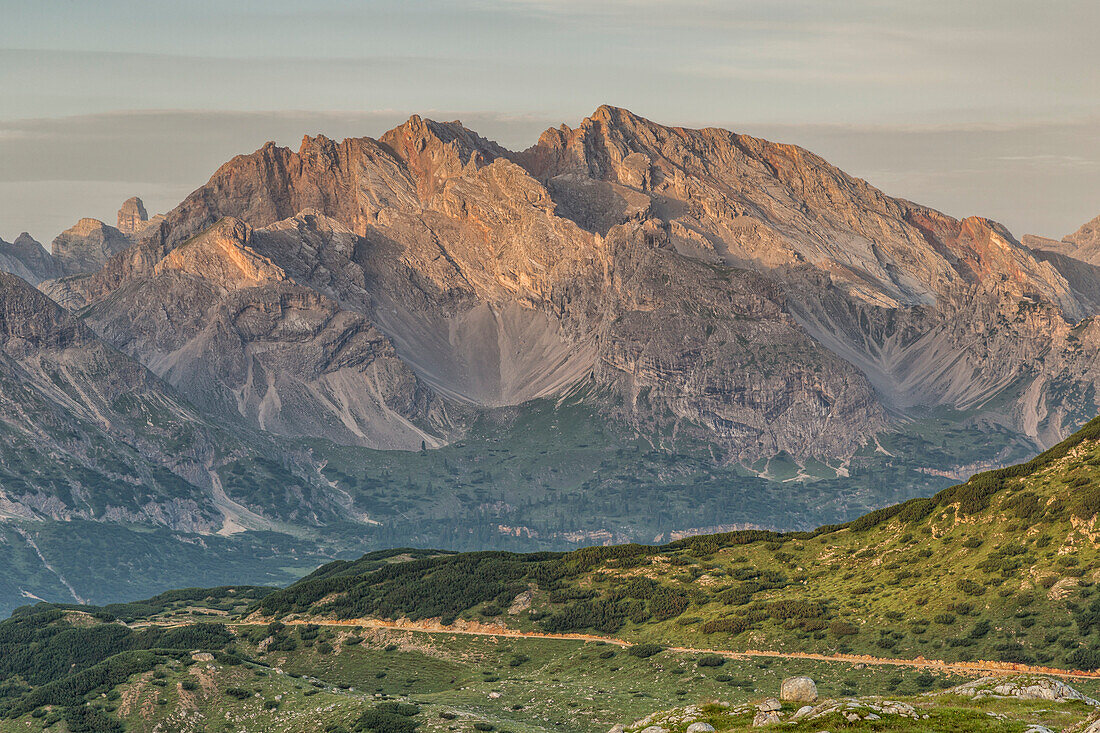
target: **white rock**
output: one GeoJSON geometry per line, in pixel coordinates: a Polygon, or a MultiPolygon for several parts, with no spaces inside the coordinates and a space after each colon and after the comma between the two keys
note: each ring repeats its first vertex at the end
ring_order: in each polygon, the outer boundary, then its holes
{"type": "Polygon", "coordinates": [[[814,709],[813,706],[807,705],[802,707],[792,716],[792,720],[797,720],[808,715],[813,712],[814,709]]]}
{"type": "Polygon", "coordinates": [[[716,730],[714,727],[707,723],[701,721],[693,723],[686,728],[686,733],[711,733],[716,730]]]}
{"type": "Polygon", "coordinates": [[[781,710],[781,704],[779,700],[775,698],[767,698],[757,706],[758,710],[762,712],[772,712],[781,710]]]}
{"type": "Polygon", "coordinates": [[[804,676],[796,676],[784,679],[781,684],[780,695],[780,699],[784,701],[813,703],[818,701],[818,694],[815,682],[810,677],[804,676]]]}
{"type": "Polygon", "coordinates": [[[762,727],[781,722],[781,719],[777,712],[771,711],[759,711],[755,716],[752,723],[752,727],[762,727]]]}

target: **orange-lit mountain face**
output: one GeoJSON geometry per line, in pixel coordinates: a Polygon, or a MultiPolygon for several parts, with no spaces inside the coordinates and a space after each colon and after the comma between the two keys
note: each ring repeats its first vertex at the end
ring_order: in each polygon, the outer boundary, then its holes
{"type": "MultiPolygon", "coordinates": [[[[306,137],[297,152],[271,144],[231,160],[173,210],[150,219],[139,199],[122,204],[116,226],[84,219],[45,248],[26,235],[0,248],[0,303],[10,328],[0,347],[0,535],[9,522],[91,521],[80,530],[100,544],[124,522],[171,532],[223,535],[227,559],[238,544],[316,535],[327,544],[298,547],[305,565],[328,553],[403,545],[528,549],[687,535],[715,527],[803,527],[835,521],[943,486],[956,477],[1021,458],[1058,439],[1096,413],[1100,365],[1100,267],[1083,260],[1088,226],[1069,244],[1019,243],[1002,225],[976,216],[960,220],[884,193],[802,149],[715,129],[693,130],[660,126],[621,109],[602,107],[576,127],[549,129],[528,151],[510,152],[461,125],[414,118],[377,139],[306,137]]],[[[176,573],[194,538],[170,541],[161,572],[176,573]]],[[[58,585],[20,575],[4,582],[45,590],[58,585]]],[[[127,582],[145,588],[159,575],[139,567],[127,582]]],[[[60,553],[63,541],[42,541],[39,550],[60,553]]]]}
{"type": "MultiPolygon", "coordinates": [[[[929,405],[975,411],[1046,445],[1095,411],[1097,333],[1084,319],[1095,311],[1095,297],[994,222],[976,217],[959,220],[883,193],[802,149],[717,130],[663,127],[618,108],[602,107],[577,127],[549,129],[531,149],[513,154],[460,125],[414,118],[376,140],[306,137],[297,152],[271,144],[227,163],[176,208],[131,236],[137,241],[87,277],[47,281],[42,289],[72,310],[89,307],[88,323],[189,394],[179,361],[186,353],[188,374],[210,360],[182,347],[178,324],[141,318],[134,297],[164,299],[166,312],[183,296],[173,288],[149,285],[168,278],[223,292],[236,301],[267,300],[272,289],[297,289],[362,322],[395,355],[383,387],[361,373],[323,391],[318,404],[269,422],[266,417],[295,358],[264,364],[259,385],[254,367],[266,359],[241,345],[236,368],[209,377],[222,409],[292,434],[303,431],[370,446],[443,444],[461,431],[463,407],[512,405],[589,386],[610,398],[604,409],[644,430],[685,430],[717,445],[728,459],[750,460],[784,451],[796,455],[847,456],[898,415],[929,405]],[[384,441],[370,426],[398,402],[389,418],[415,425],[384,441]],[[239,247],[211,245],[214,226],[233,229],[239,247]]],[[[202,309],[191,312],[206,329],[220,318],[202,309]]],[[[273,333],[282,353],[302,345],[273,333]]],[[[332,371],[318,365],[311,380],[332,371]]]]}

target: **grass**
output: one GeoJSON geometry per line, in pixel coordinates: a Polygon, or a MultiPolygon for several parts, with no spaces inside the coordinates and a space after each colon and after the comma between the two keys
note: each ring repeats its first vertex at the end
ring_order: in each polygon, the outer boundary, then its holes
{"type": "MultiPolygon", "coordinates": [[[[829,717],[790,730],[1021,730],[987,714],[992,712],[1017,720],[1064,725],[1081,719],[1089,712],[1081,705],[1011,700],[976,701],[954,696],[928,698],[926,694],[966,681],[964,677],[929,674],[914,670],[795,660],[730,660],[717,667],[700,664],[703,655],[664,651],[642,660],[613,645],[582,641],[478,637],[400,630],[295,627],[286,633],[299,644],[293,651],[263,651],[270,643],[266,626],[232,626],[239,638],[232,647],[244,662],[170,660],[111,689],[90,695],[88,705],[125,722],[127,731],[325,730],[329,725],[351,730],[363,711],[386,700],[415,704],[420,712],[415,718],[421,731],[472,730],[475,722],[491,725],[495,730],[530,733],[565,730],[594,733],[665,710],[691,705],[701,707],[701,718],[724,730],[745,729],[753,716],[735,708],[777,695],[781,679],[795,674],[814,677],[822,698],[879,695],[921,706],[931,717],[909,727],[849,724],[829,717]]],[[[0,721],[0,731],[39,730],[59,711],[44,708],[40,714],[0,721]]],[[[687,723],[667,727],[673,733],[682,733],[687,723]]],[[[65,731],[63,722],[47,729],[65,731]]],[[[787,715],[799,706],[786,704],[787,715]]]]}
{"type": "Polygon", "coordinates": [[[351,618],[371,615],[479,619],[494,618],[522,590],[534,590],[530,611],[505,617],[508,625],[524,630],[594,631],[634,640],[701,648],[858,653],[886,657],[923,657],[959,661],[974,659],[1089,669],[1100,666],[1100,552],[1095,541],[1100,498],[1100,422],[1095,421],[1078,436],[1027,464],[978,476],[935,497],[874,513],[854,522],[809,533],[738,532],[690,538],[659,547],[633,546],[590,548],[563,555],[456,555],[378,569],[373,560],[331,566],[260,602],[265,613],[351,618]]]}

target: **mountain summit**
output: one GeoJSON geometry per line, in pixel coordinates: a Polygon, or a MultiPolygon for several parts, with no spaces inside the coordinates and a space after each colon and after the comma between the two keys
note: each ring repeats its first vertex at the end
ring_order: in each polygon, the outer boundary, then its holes
{"type": "MultiPolygon", "coordinates": [[[[1100,409],[1100,276],[1087,261],[1025,246],[1000,224],[978,216],[959,219],[884,193],[801,148],[720,130],[664,126],[606,105],[576,126],[551,128],[527,151],[509,151],[461,124],[414,117],[376,139],[305,136],[296,151],[270,143],[229,161],[173,209],[146,222],[138,201],[124,203],[117,228],[86,219],[54,241],[54,257],[27,241],[0,247],[0,265],[29,278],[114,356],[139,369],[171,411],[205,426],[179,447],[162,446],[160,414],[135,422],[122,445],[107,430],[91,441],[129,467],[125,472],[89,448],[71,460],[131,486],[177,481],[191,508],[168,513],[159,488],[145,509],[128,498],[86,509],[92,478],[68,490],[21,462],[11,475],[31,487],[12,500],[31,521],[111,518],[232,537],[231,543],[267,542],[271,529],[286,543],[323,535],[299,557],[397,545],[530,549],[619,541],[654,541],[734,527],[804,528],[940,489],[962,475],[1008,463],[1059,441],[1100,409]]],[[[136,398],[78,383],[50,393],[76,436],[92,430],[88,402],[112,425],[136,398]]],[[[25,404],[12,403],[0,415],[16,431],[34,432],[25,404]]],[[[40,445],[42,452],[69,450],[62,430],[40,445]]],[[[39,363],[36,346],[18,342],[21,364],[39,363]]],[[[45,370],[34,378],[45,390],[66,372],[45,370]]],[[[200,540],[169,540],[173,554],[200,540]]]]}
{"type": "MultiPolygon", "coordinates": [[[[228,216],[267,232],[256,234],[249,247],[301,285],[323,293],[386,333],[400,357],[439,399],[478,406],[511,405],[588,386],[612,397],[606,410],[644,430],[694,431],[740,461],[778,453],[844,457],[889,423],[888,417],[936,407],[974,411],[1044,446],[1062,437],[1096,408],[1066,396],[1095,379],[1093,327],[1076,325],[1093,311],[1094,299],[997,223],[978,217],[959,219],[889,196],[805,150],[716,129],[693,130],[659,125],[620,108],[603,106],[577,126],[548,129],[530,149],[513,154],[456,122],[439,123],[416,116],[377,139],[306,137],[297,152],[269,143],[251,155],[234,157],[158,224],[143,230],[138,248],[120,253],[92,277],[44,285],[46,291],[72,308],[101,302],[126,282],[150,276],[178,245],[228,216]],[[292,220],[307,211],[340,228],[308,233],[292,220]]],[[[93,318],[107,318],[105,303],[93,318]]]]}

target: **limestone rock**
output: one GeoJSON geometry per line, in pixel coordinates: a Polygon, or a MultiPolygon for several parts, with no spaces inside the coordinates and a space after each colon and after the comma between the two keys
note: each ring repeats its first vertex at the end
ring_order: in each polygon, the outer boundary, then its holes
{"type": "Polygon", "coordinates": [[[51,278],[57,277],[60,273],[57,264],[51,254],[27,233],[23,232],[11,244],[0,240],[0,270],[13,274],[34,285],[51,278]]]}
{"type": "MultiPolygon", "coordinates": [[[[1074,329],[1100,302],[1099,279],[1063,271],[1019,242],[1001,225],[980,217],[955,218],[883,193],[805,150],[722,130],[667,127],[606,105],[575,127],[548,129],[531,149],[513,154],[458,123],[413,118],[377,139],[306,137],[296,151],[270,144],[226,163],[203,185],[91,276],[44,282],[43,291],[73,310],[93,306],[132,353],[159,353],[109,311],[113,293],[175,270],[225,284],[230,271],[209,271],[201,258],[182,264],[169,257],[187,241],[229,217],[253,228],[246,259],[269,275],[277,268],[298,286],[321,294],[382,333],[414,377],[405,400],[498,407],[566,394],[588,381],[609,398],[597,409],[643,433],[670,432],[713,444],[718,460],[747,462],[784,451],[796,456],[849,457],[896,415],[939,405],[966,410],[997,404],[992,423],[1012,426],[1037,444],[1050,445],[1099,408],[1094,388],[1100,380],[1100,323],[1074,329]]],[[[110,247],[84,246],[90,235],[63,240],[67,273],[96,267],[110,247]]],[[[237,285],[261,281],[238,267],[237,285]]],[[[437,425],[426,431],[443,441],[446,430],[437,425]]],[[[344,440],[365,441],[349,426],[344,440]]]]}
{"type": "Polygon", "coordinates": [[[277,434],[324,437],[343,443],[378,448],[414,450],[441,445],[452,425],[440,402],[397,356],[391,341],[365,318],[316,291],[294,283],[281,268],[252,248],[253,229],[239,220],[227,218],[173,250],[151,268],[151,273],[118,290],[109,304],[90,308],[85,318],[108,342],[138,359],[207,412],[252,422],[258,427],[277,434]]]}
{"type": "Polygon", "coordinates": [[[117,229],[125,235],[130,236],[140,232],[149,221],[147,212],[141,199],[135,196],[125,201],[117,214],[117,229]]]}
{"type": "Polygon", "coordinates": [[[951,688],[948,693],[964,695],[978,699],[988,697],[1011,697],[1027,700],[1047,700],[1059,702],[1078,701],[1093,707],[1100,707],[1100,702],[1083,694],[1069,685],[1057,679],[1039,676],[1020,676],[1007,679],[1003,678],[985,677],[951,688]]]}
{"type": "Polygon", "coordinates": [[[784,679],[781,684],[780,699],[784,701],[795,702],[817,703],[818,695],[815,682],[811,678],[804,676],[797,676],[784,679]]]}
{"type": "Polygon", "coordinates": [[[708,723],[700,721],[690,724],[686,729],[686,733],[713,733],[716,729],[708,723]]]}
{"type": "Polygon", "coordinates": [[[758,710],[765,712],[779,711],[782,707],[781,702],[775,698],[767,698],[757,706],[758,710]]]}
{"type": "Polygon", "coordinates": [[[758,711],[754,717],[752,723],[752,727],[764,727],[782,722],[782,718],[777,712],[771,711],[758,711]]]}
{"type": "Polygon", "coordinates": [[[62,274],[69,275],[93,272],[101,268],[111,256],[131,246],[132,242],[119,230],[95,219],[85,218],[55,238],[52,244],[52,253],[62,274]]]}
{"type": "MultiPolygon", "coordinates": [[[[9,463],[17,450],[20,460],[30,463],[49,461],[58,471],[47,481],[28,471],[19,483],[6,482],[3,492],[3,513],[25,519],[82,520],[145,523],[187,532],[212,532],[221,526],[219,514],[203,490],[208,477],[202,456],[214,451],[214,440],[204,418],[171,389],[134,360],[108,346],[85,324],[18,277],[0,271],[0,385],[0,422],[20,427],[0,443],[0,462],[9,463]],[[115,484],[111,497],[90,497],[88,488],[98,482],[115,484]],[[155,423],[147,418],[149,414],[161,416],[155,423]],[[109,433],[118,443],[101,438],[109,433]],[[122,477],[141,477],[140,483],[122,477]]],[[[237,450],[236,442],[222,438],[225,450],[237,450]]]]}
{"type": "Polygon", "coordinates": [[[794,720],[798,720],[812,713],[814,708],[810,705],[806,705],[798,709],[793,715],[791,719],[794,720]]]}

